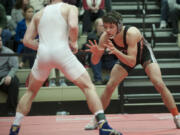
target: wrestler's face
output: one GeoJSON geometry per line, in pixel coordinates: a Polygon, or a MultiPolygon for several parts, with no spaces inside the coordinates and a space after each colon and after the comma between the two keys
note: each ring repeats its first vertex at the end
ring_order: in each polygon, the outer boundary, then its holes
{"type": "Polygon", "coordinates": [[[104,23],[104,29],[110,39],[113,39],[117,33],[117,25],[113,23],[104,23]]]}

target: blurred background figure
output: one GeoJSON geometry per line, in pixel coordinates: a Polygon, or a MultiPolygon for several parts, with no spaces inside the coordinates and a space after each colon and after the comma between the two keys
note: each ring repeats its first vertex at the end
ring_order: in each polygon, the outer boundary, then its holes
{"type": "MultiPolygon", "coordinates": [[[[0,109],[0,111],[1,115],[5,115],[12,116],[15,114],[15,108],[16,110],[18,96],[19,90],[19,80],[15,74],[18,69],[18,58],[15,56],[0,56],[0,90],[6,93],[7,93],[7,98],[6,105],[5,107],[0,109]]],[[[14,52],[10,49],[4,46],[2,40],[1,36],[1,32],[2,30],[0,28],[0,54],[13,54],[14,52]]]]}
{"type": "Polygon", "coordinates": [[[17,24],[15,39],[18,44],[17,53],[32,54],[29,56],[23,56],[19,66],[22,68],[26,62],[27,60],[30,68],[34,65],[33,64],[35,59],[36,53],[37,52],[29,48],[25,47],[22,41],[27,28],[27,27],[31,21],[32,18],[34,14],[34,10],[32,6],[31,5],[27,5],[25,6],[23,11],[24,19],[17,24]]]}
{"type": "Polygon", "coordinates": [[[97,1],[97,0],[96,1],[90,0],[84,0],[82,1],[83,3],[84,12],[82,21],[83,23],[83,33],[86,34],[87,34],[87,33],[92,31],[92,26],[95,20],[98,18],[102,17],[104,14],[104,10],[103,12],[104,8],[105,0],[101,0],[97,1]]]}
{"type": "Polygon", "coordinates": [[[161,0],[161,8],[160,21],[160,29],[166,28],[167,26],[169,11],[168,0],[161,0]]]}

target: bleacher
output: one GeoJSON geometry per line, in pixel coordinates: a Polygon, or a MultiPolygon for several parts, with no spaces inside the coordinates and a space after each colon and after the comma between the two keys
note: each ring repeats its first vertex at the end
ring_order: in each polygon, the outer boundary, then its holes
{"type": "MultiPolygon", "coordinates": [[[[160,5],[159,1],[155,0],[120,0],[112,0],[112,9],[116,10],[122,13],[124,18],[124,25],[130,25],[137,26],[141,31],[149,42],[153,44],[153,50],[162,72],[163,79],[168,87],[172,93],[178,105],[180,104],[180,92],[179,94],[180,86],[180,49],[177,44],[175,38],[170,35],[172,28],[159,29],[160,17],[160,5]]],[[[112,99],[113,103],[116,102],[114,105],[112,103],[108,112],[110,113],[114,112],[119,113],[148,112],[157,112],[168,111],[164,107],[163,103],[160,96],[155,89],[149,79],[140,65],[133,70],[130,74],[119,86],[113,94],[112,99]],[[113,111],[114,108],[119,108],[118,111],[113,111]]],[[[68,109],[73,106],[77,108],[82,108],[78,104],[81,102],[85,103],[85,97],[78,87],[74,86],[70,86],[66,87],[53,87],[55,88],[47,87],[41,87],[40,91],[34,101],[35,102],[46,102],[57,102],[61,104],[62,109],[68,109]],[[68,104],[71,103],[71,105],[68,104]]],[[[30,70],[26,69],[20,69],[17,73],[21,83],[24,83],[28,74],[29,74],[30,70]]],[[[98,93],[100,96],[105,87],[105,85],[100,86],[96,86],[98,93]]],[[[1,91],[0,94],[0,103],[5,103],[6,97],[1,91]]],[[[82,35],[79,39],[79,43],[80,45],[86,41],[86,36],[82,35]]],[[[19,99],[27,88],[20,86],[19,99]]],[[[83,112],[88,114],[88,109],[83,112]]],[[[92,74],[89,69],[90,74],[92,74]]]]}

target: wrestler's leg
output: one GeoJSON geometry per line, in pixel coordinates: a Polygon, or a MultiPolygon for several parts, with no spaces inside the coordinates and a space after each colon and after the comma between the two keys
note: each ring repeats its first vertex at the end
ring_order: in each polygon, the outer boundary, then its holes
{"type": "Polygon", "coordinates": [[[172,95],[166,86],[163,80],[162,81],[162,77],[160,69],[158,64],[156,63],[152,63],[148,65],[147,65],[145,69],[145,71],[148,76],[152,82],[157,91],[161,94],[163,101],[169,110],[170,111],[171,109],[176,107],[174,99],[172,96],[172,95]]]}
{"type": "Polygon", "coordinates": [[[28,88],[24,95],[21,98],[18,104],[16,112],[16,115],[10,130],[10,135],[18,135],[20,127],[21,120],[23,119],[24,115],[27,115],[30,110],[32,103],[32,102],[40,88],[41,87],[48,76],[51,68],[46,66],[46,64],[40,63],[39,64],[37,59],[36,59],[30,74],[28,88]]]}
{"type": "Polygon", "coordinates": [[[27,115],[30,110],[32,103],[32,102],[36,95],[42,85],[43,85],[44,81],[37,80],[33,75],[32,73],[30,74],[29,83],[28,89],[25,93],[21,98],[18,104],[17,108],[17,112],[19,112],[23,114],[23,115],[27,115]]]}
{"type": "Polygon", "coordinates": [[[110,78],[103,93],[101,97],[101,100],[103,105],[104,111],[108,106],[110,102],[111,98],[111,97],[115,89],[118,85],[120,83],[121,83],[128,74],[128,73],[121,65],[117,64],[116,63],[112,70],[110,74],[110,78]]]}
{"type": "Polygon", "coordinates": [[[167,87],[162,79],[162,77],[160,69],[158,64],[156,63],[152,63],[148,65],[147,65],[145,69],[146,74],[148,75],[153,84],[156,89],[161,95],[163,101],[166,106],[171,113],[174,117],[175,123],[177,128],[180,128],[180,116],[178,115],[179,113],[177,108],[173,97],[171,93],[167,87]]]}
{"type": "Polygon", "coordinates": [[[99,110],[103,110],[101,102],[98,95],[97,95],[95,87],[91,80],[89,75],[87,71],[85,71],[79,78],[73,81],[73,83],[79,87],[83,92],[86,97],[88,106],[92,113],[94,113],[98,111],[99,110]]]}
{"type": "Polygon", "coordinates": [[[80,77],[73,81],[73,83],[79,87],[83,92],[86,97],[87,102],[88,106],[91,111],[95,116],[97,123],[98,121],[99,129],[99,134],[102,135],[107,135],[111,134],[116,135],[122,135],[121,133],[116,131],[109,126],[105,117],[104,112],[99,96],[97,95],[95,87],[91,80],[89,75],[87,71],[85,71],[80,77]]]}
{"type": "MultiPolygon", "coordinates": [[[[104,91],[101,97],[101,101],[103,106],[104,111],[107,108],[110,102],[112,94],[117,86],[128,74],[128,73],[125,69],[125,68],[118,64],[115,64],[115,65],[112,70],[110,74],[110,78],[104,91]]],[[[85,130],[93,130],[97,128],[97,123],[95,118],[93,116],[93,119],[85,126],[85,130]]]]}

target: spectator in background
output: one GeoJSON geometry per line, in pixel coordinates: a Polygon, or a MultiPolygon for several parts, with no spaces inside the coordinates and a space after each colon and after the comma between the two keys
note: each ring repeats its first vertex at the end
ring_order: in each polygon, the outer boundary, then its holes
{"type": "Polygon", "coordinates": [[[3,44],[6,46],[7,42],[11,39],[12,36],[10,31],[9,30],[8,28],[7,30],[7,23],[6,12],[4,7],[1,3],[0,6],[0,27],[2,30],[1,36],[3,44]]]}
{"type": "Polygon", "coordinates": [[[29,61],[29,64],[30,68],[31,68],[34,62],[36,51],[33,50],[26,47],[24,47],[24,45],[22,41],[28,25],[29,25],[34,14],[34,10],[32,6],[30,5],[26,5],[24,8],[23,12],[24,16],[24,19],[17,24],[15,39],[18,43],[17,53],[33,54],[30,56],[23,56],[22,58],[22,62],[20,62],[20,67],[23,67],[26,61],[29,61]]]}
{"type": "MultiPolygon", "coordinates": [[[[114,56],[116,55],[108,54],[106,50],[100,61],[95,66],[90,60],[90,67],[92,68],[94,80],[94,84],[99,85],[105,84],[104,83],[102,77],[102,69],[105,69],[110,71],[116,62],[117,60],[118,59],[114,56]]],[[[103,22],[102,18],[98,18],[98,20],[97,18],[94,24],[94,30],[90,33],[88,35],[87,39],[87,43],[89,43],[89,39],[90,40],[94,42],[95,39],[98,44],[99,40],[99,39],[101,35],[104,31],[103,22]]],[[[107,81],[109,77],[107,77],[106,79],[107,81]]]]}
{"type": "Polygon", "coordinates": [[[49,87],[62,86],[67,86],[67,83],[66,85],[64,74],[57,69],[55,68],[53,68],[50,73],[48,78],[49,80],[49,87]],[[60,75],[61,74],[63,75],[60,75]]]}
{"type": "Polygon", "coordinates": [[[5,8],[6,13],[7,15],[11,15],[11,11],[14,5],[15,1],[16,0],[0,0],[0,2],[5,8]]]}
{"type": "Polygon", "coordinates": [[[76,7],[78,0],[63,0],[63,2],[73,5],[75,5],[76,7]]]}
{"type": "Polygon", "coordinates": [[[172,32],[172,36],[177,37],[178,31],[178,21],[180,17],[180,0],[168,0],[168,4],[170,12],[170,19],[172,26],[172,30],[173,28],[172,32]]]}
{"type": "Polygon", "coordinates": [[[106,12],[110,12],[112,9],[112,0],[105,0],[105,6],[106,12]]]}
{"type": "MultiPolygon", "coordinates": [[[[18,69],[18,58],[15,56],[0,56],[0,90],[6,93],[7,93],[8,97],[7,98],[7,103],[6,110],[8,113],[8,115],[14,115],[17,104],[17,101],[19,89],[19,81],[15,74],[18,69]]],[[[1,36],[0,37],[0,54],[13,54],[14,52],[10,49],[4,46],[3,45],[1,36]]],[[[1,109],[0,109],[1,111],[3,110],[1,109]]],[[[1,31],[0,34],[1,35],[1,31]]]]}
{"type": "Polygon", "coordinates": [[[160,29],[166,28],[167,26],[169,12],[168,1],[169,0],[161,0],[161,11],[160,24],[160,29]]]}
{"type": "Polygon", "coordinates": [[[43,8],[45,7],[45,5],[49,4],[49,0],[29,0],[29,4],[32,6],[33,6],[35,12],[37,12],[43,8]]]}
{"type": "Polygon", "coordinates": [[[15,33],[15,30],[17,26],[18,22],[19,22],[24,19],[23,10],[23,9],[25,6],[26,5],[27,5],[29,1],[27,0],[16,0],[16,1],[11,13],[12,27],[12,31],[11,29],[12,33],[16,34],[15,33]]]}
{"type": "Polygon", "coordinates": [[[92,31],[92,25],[94,21],[98,18],[102,17],[104,14],[104,10],[103,12],[104,6],[105,1],[103,0],[83,0],[83,4],[84,12],[82,22],[83,20],[83,33],[87,33],[92,31]]]}

